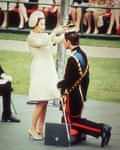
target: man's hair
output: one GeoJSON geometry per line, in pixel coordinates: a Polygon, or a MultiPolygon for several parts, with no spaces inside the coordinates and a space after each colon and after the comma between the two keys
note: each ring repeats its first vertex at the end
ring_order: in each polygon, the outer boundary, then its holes
{"type": "Polygon", "coordinates": [[[69,40],[70,41],[72,45],[79,45],[79,35],[76,31],[72,31],[70,32],[66,32],[64,36],[65,38],[65,40],[69,40]]]}

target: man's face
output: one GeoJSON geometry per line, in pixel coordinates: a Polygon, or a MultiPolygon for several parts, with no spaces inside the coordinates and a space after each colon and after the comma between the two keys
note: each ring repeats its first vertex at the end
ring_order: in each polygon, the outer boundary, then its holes
{"type": "Polygon", "coordinates": [[[67,49],[69,49],[69,40],[64,39],[64,47],[67,49]]]}

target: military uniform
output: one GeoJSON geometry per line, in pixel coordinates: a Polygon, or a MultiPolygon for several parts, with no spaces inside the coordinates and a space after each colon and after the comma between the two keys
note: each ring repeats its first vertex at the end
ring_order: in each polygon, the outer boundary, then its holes
{"type": "Polygon", "coordinates": [[[13,90],[11,85],[11,81],[8,80],[11,78],[9,75],[6,75],[2,67],[0,65],[0,96],[4,97],[3,98],[3,108],[2,117],[2,121],[5,122],[9,121],[12,122],[20,122],[20,120],[12,116],[11,107],[10,108],[11,104],[11,94],[12,90],[13,90]]]}
{"type": "Polygon", "coordinates": [[[82,49],[78,46],[71,50],[72,54],[68,59],[63,80],[58,83],[58,88],[61,88],[61,93],[63,97],[63,102],[65,105],[65,110],[67,122],[72,125],[72,129],[76,129],[80,134],[82,133],[90,135],[96,137],[96,138],[101,136],[102,138],[101,144],[102,148],[105,144],[108,144],[110,137],[111,132],[110,134],[111,127],[110,127],[107,125],[100,123],[96,123],[92,121],[85,119],[84,119],[81,117],[84,104],[84,103],[86,100],[87,91],[89,83],[89,67],[88,60],[86,54],[81,50],[82,49]],[[102,135],[105,134],[105,136],[102,135]]]}

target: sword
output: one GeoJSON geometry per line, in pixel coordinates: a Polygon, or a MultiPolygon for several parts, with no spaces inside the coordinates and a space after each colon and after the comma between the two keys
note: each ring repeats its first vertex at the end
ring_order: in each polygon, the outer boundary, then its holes
{"type": "Polygon", "coordinates": [[[11,104],[14,111],[15,115],[17,115],[17,112],[14,104],[12,100],[11,99],[11,104]]]}
{"type": "Polygon", "coordinates": [[[64,103],[63,102],[63,98],[66,98],[61,95],[61,98],[60,99],[62,107],[64,119],[65,121],[65,125],[67,133],[67,136],[69,144],[71,143],[70,133],[69,130],[67,121],[65,111],[64,103]]]}

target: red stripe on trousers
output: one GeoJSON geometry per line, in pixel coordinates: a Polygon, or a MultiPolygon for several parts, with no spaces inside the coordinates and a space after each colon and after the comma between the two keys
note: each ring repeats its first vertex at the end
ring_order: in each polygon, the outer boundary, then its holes
{"type": "Polygon", "coordinates": [[[93,132],[101,133],[101,130],[99,129],[95,129],[97,128],[90,127],[86,125],[74,123],[72,123],[72,125],[78,127],[89,130],[90,131],[95,131],[93,132]]]}

